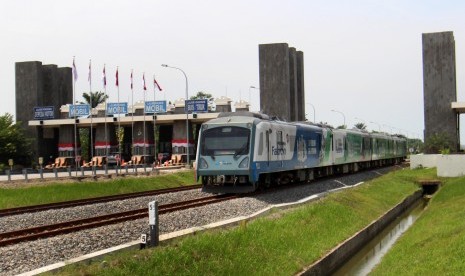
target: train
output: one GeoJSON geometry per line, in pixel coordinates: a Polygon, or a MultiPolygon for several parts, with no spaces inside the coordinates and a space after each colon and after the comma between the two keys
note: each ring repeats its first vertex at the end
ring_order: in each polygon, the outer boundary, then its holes
{"type": "Polygon", "coordinates": [[[335,129],[329,126],[307,122],[288,122],[276,120],[264,114],[247,112],[220,113],[218,117],[202,124],[199,131],[196,159],[196,179],[202,183],[203,191],[211,193],[249,193],[258,189],[300,181],[310,181],[316,178],[330,175],[356,172],[363,169],[400,163],[406,158],[407,150],[407,142],[404,137],[382,133],[369,133],[365,131],[350,129],[335,129]]]}

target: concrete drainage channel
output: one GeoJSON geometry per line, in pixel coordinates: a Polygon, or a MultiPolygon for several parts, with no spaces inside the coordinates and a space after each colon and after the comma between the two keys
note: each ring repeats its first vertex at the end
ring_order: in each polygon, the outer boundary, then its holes
{"type": "Polygon", "coordinates": [[[363,229],[345,241],[335,248],[325,256],[297,275],[367,275],[381,260],[384,255],[392,246],[396,241],[416,220],[426,206],[431,194],[435,193],[440,185],[440,181],[420,181],[423,191],[418,191],[408,197],[402,202],[387,212],[379,219],[363,229]]]}
{"type": "MultiPolygon", "coordinates": [[[[352,256],[361,250],[362,247],[375,237],[393,221],[411,206],[422,198],[422,191],[418,191],[407,198],[401,203],[389,211],[378,220],[365,228],[334,249],[324,257],[304,270],[298,275],[322,275],[334,272],[343,265],[352,256]]],[[[332,192],[338,191],[344,189],[355,187],[363,183],[363,181],[352,186],[347,186],[304,198],[298,201],[291,203],[273,205],[248,216],[242,216],[231,219],[210,224],[200,227],[195,227],[166,234],[160,235],[159,240],[161,244],[169,242],[174,239],[193,234],[198,232],[222,227],[222,228],[239,225],[241,222],[255,219],[259,217],[268,215],[275,209],[281,209],[292,208],[321,198],[332,192]]],[[[71,264],[84,262],[89,263],[100,260],[105,256],[123,250],[140,249],[140,241],[138,240],[111,248],[99,251],[65,261],[60,262],[20,274],[21,275],[35,275],[46,272],[58,271],[65,266],[71,264]]]]}

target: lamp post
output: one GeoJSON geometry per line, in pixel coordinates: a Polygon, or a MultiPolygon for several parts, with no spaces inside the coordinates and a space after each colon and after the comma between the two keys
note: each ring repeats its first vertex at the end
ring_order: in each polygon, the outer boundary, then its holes
{"type": "Polygon", "coordinates": [[[380,133],[381,131],[381,125],[378,123],[371,121],[369,122],[377,125],[378,125],[379,131],[380,133]]]}
{"type": "Polygon", "coordinates": [[[316,123],[316,113],[314,105],[310,103],[305,103],[309,105],[313,108],[313,116],[314,118],[313,123],[316,123]]]}
{"type": "Polygon", "coordinates": [[[250,86],[249,89],[249,110],[250,112],[251,102],[251,89],[255,89],[259,90],[260,89],[254,86],[250,86]]]}
{"type": "Polygon", "coordinates": [[[163,64],[160,66],[164,67],[176,69],[182,72],[185,78],[185,83],[186,81],[185,88],[186,86],[185,97],[185,102],[186,122],[186,142],[187,166],[190,166],[189,147],[189,131],[188,112],[187,108],[188,92],[188,79],[186,73],[181,69],[177,67],[166,65],[168,64],[163,64]]]}
{"type": "Polygon", "coordinates": [[[343,126],[346,127],[346,118],[344,114],[344,113],[341,112],[336,110],[332,110],[330,111],[335,112],[341,114],[343,117],[344,122],[343,126]]]}

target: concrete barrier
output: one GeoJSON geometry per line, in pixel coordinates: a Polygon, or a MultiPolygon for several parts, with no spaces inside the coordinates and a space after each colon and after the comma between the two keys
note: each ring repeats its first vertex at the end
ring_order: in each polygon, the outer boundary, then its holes
{"type": "Polygon", "coordinates": [[[438,177],[457,177],[464,176],[465,174],[465,155],[440,155],[437,159],[437,173],[438,177]]]}
{"type": "Polygon", "coordinates": [[[400,215],[404,212],[415,202],[422,197],[422,191],[420,190],[408,197],[402,202],[387,212],[379,219],[363,229],[342,243],[327,254],[325,256],[308,267],[297,275],[330,275],[343,265],[347,260],[358,252],[364,245],[370,241],[400,215]]]}
{"type": "Polygon", "coordinates": [[[410,155],[410,168],[413,169],[420,167],[430,168],[437,167],[437,158],[442,155],[440,154],[420,154],[416,155],[410,155]]]}

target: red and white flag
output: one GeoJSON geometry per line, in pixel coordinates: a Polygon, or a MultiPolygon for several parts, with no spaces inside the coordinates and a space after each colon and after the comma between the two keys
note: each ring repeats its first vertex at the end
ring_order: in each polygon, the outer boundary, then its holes
{"type": "Polygon", "coordinates": [[[103,85],[105,89],[106,87],[106,77],[105,66],[104,64],[102,79],[103,85]]]}
{"type": "Polygon", "coordinates": [[[73,68],[72,68],[74,80],[76,82],[78,78],[77,69],[76,71],[75,60],[73,56],[73,68]]]}
{"type": "Polygon", "coordinates": [[[155,75],[154,77],[154,87],[155,91],[157,89],[160,91],[162,91],[162,89],[158,83],[155,78],[155,75]]]}
{"type": "Polygon", "coordinates": [[[147,90],[146,86],[145,77],[145,73],[143,73],[143,90],[146,91],[147,90]]]}
{"type": "Polygon", "coordinates": [[[119,84],[118,71],[118,67],[117,66],[116,75],[116,85],[118,88],[119,84]]]}
{"type": "Polygon", "coordinates": [[[130,75],[131,83],[131,91],[133,88],[133,70],[131,70],[131,77],[130,75]]]}

